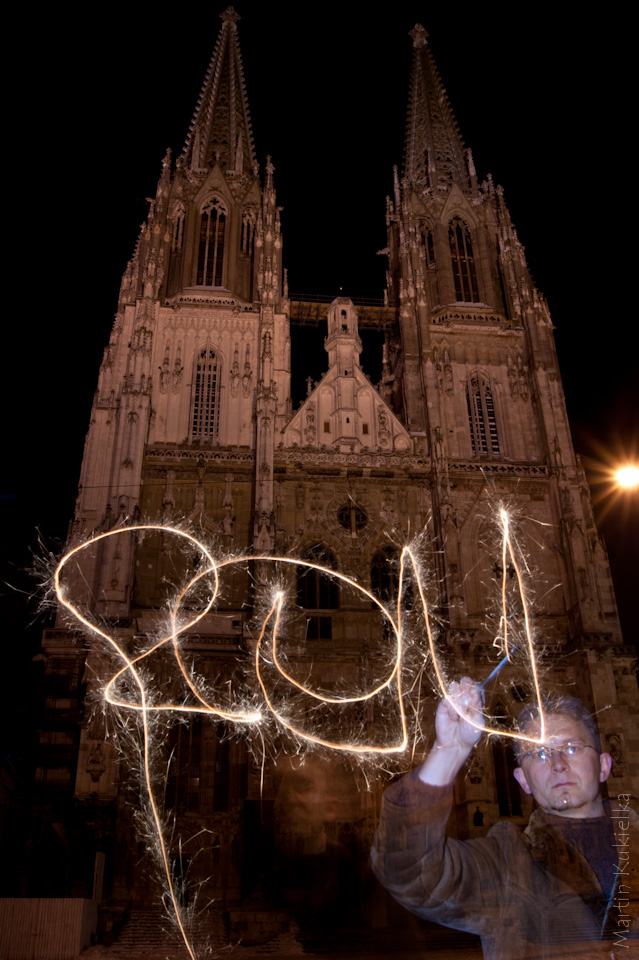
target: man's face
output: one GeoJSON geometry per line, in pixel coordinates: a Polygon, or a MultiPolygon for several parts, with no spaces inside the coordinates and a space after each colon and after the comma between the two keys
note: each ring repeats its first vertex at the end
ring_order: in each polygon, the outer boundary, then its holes
{"type": "MultiPolygon", "coordinates": [[[[599,755],[587,730],[582,724],[567,717],[556,716],[547,719],[544,745],[551,747],[563,744],[569,741],[589,745],[580,756],[571,757],[556,752],[544,762],[539,762],[530,757],[523,758],[521,767],[514,770],[514,775],[523,790],[534,797],[541,808],[547,812],[570,818],[582,818],[600,816],[604,811],[599,785],[609,777],[612,761],[608,754],[599,755]]],[[[525,731],[533,736],[539,735],[539,725],[533,725],[525,731]]],[[[539,749],[539,744],[523,744],[523,751],[539,749]]]]}

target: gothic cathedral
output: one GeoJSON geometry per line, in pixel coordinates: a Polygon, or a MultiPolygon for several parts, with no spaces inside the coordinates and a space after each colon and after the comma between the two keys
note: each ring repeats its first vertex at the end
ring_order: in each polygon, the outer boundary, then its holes
{"type": "MultiPolygon", "coordinates": [[[[438,648],[450,674],[486,677],[501,654],[493,647],[497,584],[506,581],[514,610],[521,603],[500,552],[496,510],[506,505],[535,587],[530,601],[544,684],[579,695],[598,715],[604,743],[615,761],[610,790],[639,793],[639,700],[630,651],[623,646],[607,557],[594,522],[586,479],[573,448],[547,304],[533,282],[501,188],[480,177],[459,133],[422,26],[412,29],[412,61],[403,169],[396,171],[387,203],[387,288],[383,302],[363,305],[338,295],[332,302],[290,300],[273,166],[268,158],[261,169],[254,147],[235,11],[227,8],[182,154],[164,158],[156,193],[122,281],[115,322],[99,373],[69,544],[124,526],[145,523],[191,531],[216,557],[274,556],[308,562],[281,572],[291,598],[281,629],[290,668],[299,681],[342,696],[378,682],[389,636],[369,597],[312,566],[340,572],[389,605],[398,597],[400,549],[417,535],[427,576],[438,648]],[[291,341],[317,325],[325,330],[326,372],[295,405],[291,393],[291,341]],[[375,384],[361,362],[363,330],[378,338],[382,378],[375,384]]],[[[262,943],[295,927],[312,939],[322,918],[342,910],[342,924],[384,928],[390,907],[368,873],[368,851],[386,775],[347,765],[329,753],[279,750],[272,738],[261,755],[224,717],[196,715],[163,731],[163,793],[182,852],[172,854],[185,900],[214,901],[228,938],[262,943]]],[[[112,718],[100,708],[108,653],[62,615],[43,640],[47,705],[36,784],[46,808],[47,791],[58,776],[57,819],[65,820],[64,877],[58,870],[48,895],[94,897],[100,904],[102,933],[116,929],[129,910],[155,910],[162,896],[135,810],[137,790],[113,743],[112,718]]],[[[88,551],[69,580],[75,601],[129,652],[151,645],[175,590],[201,569],[202,554],[181,536],[159,529],[103,539],[88,551]]],[[[196,623],[196,596],[183,600],[190,621],[182,639],[188,677],[223,694],[229,711],[260,698],[245,682],[243,662],[252,660],[272,574],[264,563],[246,560],[220,579],[219,598],[196,623]]],[[[455,828],[461,837],[475,836],[503,816],[526,820],[531,808],[509,785],[512,762],[504,745],[486,738],[456,794],[455,828]]],[[[531,693],[528,673],[515,665],[489,696],[489,713],[507,726],[531,693]]],[[[396,736],[390,709],[366,702],[353,707],[349,718],[367,737],[396,736]]],[[[159,699],[181,697],[158,654],[159,699]]],[[[421,726],[428,741],[435,698],[424,681],[421,726]]],[[[318,735],[312,709],[294,719],[318,735]]],[[[414,582],[405,589],[409,621],[417,593],[414,582]]],[[[399,761],[403,770],[415,763],[409,747],[399,761]]]]}

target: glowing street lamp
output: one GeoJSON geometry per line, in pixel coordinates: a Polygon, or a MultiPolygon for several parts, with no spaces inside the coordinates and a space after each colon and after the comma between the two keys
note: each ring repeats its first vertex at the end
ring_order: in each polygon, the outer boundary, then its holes
{"type": "Polygon", "coordinates": [[[639,467],[631,465],[627,465],[617,470],[615,474],[615,478],[619,486],[627,489],[631,489],[639,486],[639,467]]]}

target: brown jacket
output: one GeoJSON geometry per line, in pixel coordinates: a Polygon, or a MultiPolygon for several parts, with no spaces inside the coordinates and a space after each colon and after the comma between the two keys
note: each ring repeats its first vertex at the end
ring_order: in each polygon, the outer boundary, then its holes
{"type": "MultiPolygon", "coordinates": [[[[585,901],[590,897],[602,899],[603,891],[588,861],[536,812],[523,833],[511,822],[498,822],[484,838],[462,842],[445,838],[445,829],[452,805],[452,787],[434,787],[423,784],[414,772],[387,789],[372,853],[372,866],[379,880],[403,906],[425,919],[481,936],[485,960],[584,960],[639,959],[638,881],[639,867],[639,818],[631,811],[627,813],[628,831],[615,828],[620,842],[617,884],[607,907],[599,912],[585,901]]],[[[613,800],[612,815],[620,804],[613,800]]],[[[611,849],[611,857],[617,860],[617,850],[611,849]]],[[[613,821],[626,826],[626,819],[613,821]]]]}

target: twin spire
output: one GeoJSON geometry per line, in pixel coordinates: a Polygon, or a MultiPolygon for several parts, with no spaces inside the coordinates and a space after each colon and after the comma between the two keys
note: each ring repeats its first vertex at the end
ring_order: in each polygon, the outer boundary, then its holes
{"type": "Polygon", "coordinates": [[[203,170],[217,162],[225,172],[239,174],[252,172],[256,165],[255,151],[241,56],[237,33],[237,21],[241,18],[230,5],[220,16],[223,22],[204,82],[182,154],[183,164],[192,170],[203,170]]]}
{"type": "Polygon", "coordinates": [[[413,40],[413,55],[409,94],[403,176],[421,190],[446,190],[455,182],[463,187],[470,185],[470,176],[462,139],[444,87],[428,44],[428,33],[420,23],[409,33],[413,40]]]}
{"type": "MultiPolygon", "coordinates": [[[[204,170],[217,162],[225,172],[239,174],[252,172],[257,166],[236,23],[241,18],[230,5],[221,15],[222,24],[182,154],[182,162],[192,170],[204,170]]],[[[427,41],[428,33],[420,23],[409,33],[413,40],[413,58],[410,84],[403,175],[420,190],[446,189],[456,182],[463,187],[470,185],[469,168],[461,136],[427,41]]]]}

